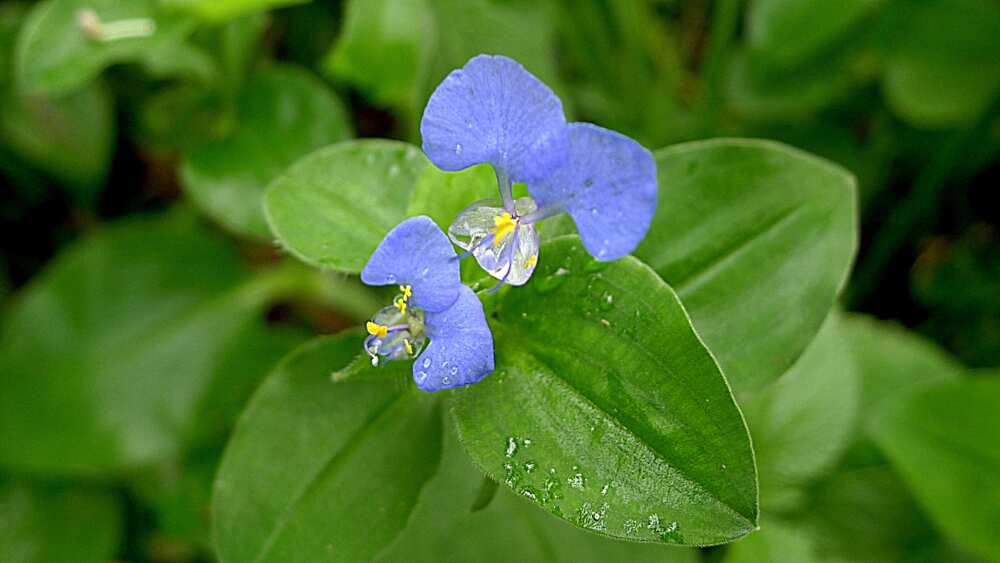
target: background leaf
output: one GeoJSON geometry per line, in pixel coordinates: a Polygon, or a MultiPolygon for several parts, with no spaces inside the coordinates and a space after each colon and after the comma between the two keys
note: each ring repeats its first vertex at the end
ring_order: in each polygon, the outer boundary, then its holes
{"type": "Polygon", "coordinates": [[[213,504],[215,545],[221,561],[368,561],[403,529],[424,483],[435,473],[441,453],[441,408],[435,396],[419,392],[412,384],[409,365],[400,361],[340,383],[332,383],[330,373],[347,365],[361,350],[361,337],[351,334],[313,340],[285,359],[256,393],[230,441],[216,480],[213,504]]]}
{"type": "Polygon", "coordinates": [[[93,488],[76,488],[64,485],[35,485],[25,481],[0,480],[0,560],[21,563],[98,563],[110,560],[117,550],[122,530],[122,509],[118,500],[113,494],[93,488]]]}
{"type": "Polygon", "coordinates": [[[250,77],[238,94],[234,130],[221,140],[197,146],[186,155],[180,171],[185,188],[195,203],[224,225],[241,234],[262,237],[270,236],[263,211],[263,194],[269,183],[299,158],[320,147],[348,138],[351,134],[351,128],[341,103],[320,81],[302,69],[293,66],[278,65],[260,69],[250,77]]]}
{"type": "Polygon", "coordinates": [[[989,560],[1000,559],[1000,538],[996,534],[1000,516],[1000,487],[994,477],[1000,472],[1000,444],[995,433],[1000,426],[1000,379],[993,378],[946,382],[922,389],[892,402],[876,420],[873,427],[875,440],[896,467],[922,506],[937,525],[959,544],[989,560]]]}
{"type": "Polygon", "coordinates": [[[854,179],[850,174],[830,163],[770,141],[723,139],[678,145],[656,152],[660,193],[657,212],[647,236],[635,252],[670,284],[684,303],[699,334],[715,355],[736,394],[756,389],[784,373],[814,337],[845,282],[858,243],[854,179]]]}
{"type": "Polygon", "coordinates": [[[702,345],[676,295],[648,267],[631,258],[609,263],[597,263],[584,251],[577,237],[564,237],[544,245],[530,288],[509,292],[498,307],[499,318],[493,325],[498,370],[480,383],[454,391],[454,411],[461,440],[479,468],[555,515],[604,535],[626,539],[697,545],[720,543],[740,537],[756,527],[757,507],[756,471],[745,425],[728,387],[709,351],[702,345]]]}
{"type": "Polygon", "coordinates": [[[360,140],[340,143],[314,152],[298,161],[272,183],[265,196],[265,211],[272,231],[283,246],[300,259],[315,266],[353,273],[359,272],[385,234],[405,218],[413,185],[429,163],[417,148],[405,143],[381,140],[360,140]]]}
{"type": "Polygon", "coordinates": [[[233,248],[181,215],[163,219],[126,222],[86,239],[59,257],[16,301],[3,324],[0,355],[0,462],[23,470],[59,474],[103,474],[173,456],[185,444],[207,434],[225,431],[216,422],[223,412],[232,413],[240,404],[227,407],[205,403],[217,385],[226,385],[234,399],[269,367],[240,363],[269,355],[258,337],[247,340],[277,280],[270,276],[249,280],[233,248]]]}
{"type": "Polygon", "coordinates": [[[193,21],[159,11],[155,0],[131,0],[127,2],[112,0],[49,0],[36,4],[22,26],[17,45],[17,68],[20,86],[29,94],[63,95],[82,86],[94,78],[106,67],[118,63],[142,63],[154,74],[181,75],[206,77],[213,72],[212,64],[207,56],[184,42],[194,29],[193,21]],[[105,41],[90,39],[77,23],[80,10],[93,10],[103,23],[138,18],[151,19],[154,30],[149,36],[105,41]]]}
{"type": "Polygon", "coordinates": [[[981,114],[1000,90],[1000,36],[994,31],[1000,27],[1000,8],[994,3],[975,0],[901,0],[896,2],[883,23],[886,64],[884,87],[888,103],[903,118],[920,127],[939,127],[970,122],[981,114]]]}
{"type": "Polygon", "coordinates": [[[214,22],[225,21],[240,16],[269,9],[310,2],[312,0],[161,0],[163,5],[189,11],[206,20],[214,22]]]}
{"type": "MultiPolygon", "coordinates": [[[[787,373],[742,404],[751,432],[760,475],[761,505],[773,513],[788,509],[787,503],[796,502],[799,489],[811,479],[823,474],[837,462],[852,439],[860,398],[860,379],[849,347],[843,335],[841,315],[833,313],[826,321],[816,337],[803,354],[787,373]]],[[[778,531],[774,538],[780,543],[785,542],[778,531]]]]}
{"type": "Polygon", "coordinates": [[[72,189],[72,194],[79,205],[93,206],[98,191],[102,188],[111,164],[116,134],[114,102],[106,86],[101,81],[95,81],[72,93],[56,98],[40,95],[33,96],[21,94],[17,89],[11,89],[6,96],[0,96],[3,104],[0,114],[0,137],[24,159],[53,176],[72,189]]]}

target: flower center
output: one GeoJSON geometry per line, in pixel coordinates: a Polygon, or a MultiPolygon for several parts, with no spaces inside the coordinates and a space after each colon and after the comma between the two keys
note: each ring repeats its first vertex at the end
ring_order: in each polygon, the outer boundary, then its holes
{"type": "Polygon", "coordinates": [[[513,233],[517,227],[519,220],[514,218],[509,212],[505,211],[494,217],[494,227],[491,231],[493,235],[493,247],[497,248],[503,243],[505,239],[513,233]]]}
{"type": "Polygon", "coordinates": [[[392,306],[386,307],[377,312],[366,324],[368,335],[364,344],[365,351],[371,358],[372,364],[376,366],[383,361],[414,358],[419,354],[427,340],[424,328],[424,314],[421,309],[410,306],[409,302],[412,297],[412,287],[408,285],[401,285],[399,294],[394,297],[392,306]]]}

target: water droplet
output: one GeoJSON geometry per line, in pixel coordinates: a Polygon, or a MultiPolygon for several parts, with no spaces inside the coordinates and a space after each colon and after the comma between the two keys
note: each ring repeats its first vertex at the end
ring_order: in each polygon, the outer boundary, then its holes
{"type": "Polygon", "coordinates": [[[575,489],[580,490],[585,490],[585,478],[581,473],[577,473],[572,476],[566,479],[568,484],[575,489]]]}
{"type": "Polygon", "coordinates": [[[530,473],[534,471],[537,466],[534,462],[529,461],[524,464],[524,468],[527,473],[530,473]]]}
{"type": "Polygon", "coordinates": [[[421,382],[425,381],[428,376],[427,372],[421,371],[418,374],[418,383],[423,383],[421,382]]]}
{"type": "Polygon", "coordinates": [[[594,207],[590,209],[590,211],[593,216],[595,216],[599,215],[599,211],[598,208],[594,207]]]}
{"type": "Polygon", "coordinates": [[[446,385],[450,385],[452,381],[451,381],[450,377],[446,376],[443,376],[442,379],[442,384],[446,385]]]}
{"type": "Polygon", "coordinates": [[[600,302],[600,309],[606,311],[612,309],[614,305],[614,296],[610,293],[606,293],[603,297],[600,302]]]}
{"type": "Polygon", "coordinates": [[[450,374],[454,376],[455,374],[456,376],[459,370],[457,366],[452,366],[452,367],[450,370],[450,374]]]}
{"type": "Polygon", "coordinates": [[[388,284],[392,284],[396,283],[397,277],[393,274],[389,274],[386,276],[386,280],[388,284]]]}
{"type": "Polygon", "coordinates": [[[463,149],[461,144],[456,144],[454,147],[454,151],[456,155],[461,155],[463,149]]]}
{"type": "Polygon", "coordinates": [[[606,484],[602,487],[601,492],[602,496],[606,496],[609,490],[610,486],[610,484],[606,484]]]}
{"type": "Polygon", "coordinates": [[[425,358],[422,363],[422,367],[426,369],[427,369],[431,366],[432,360],[429,358],[425,358]]]}
{"type": "Polygon", "coordinates": [[[517,450],[518,445],[515,437],[508,437],[505,452],[505,457],[510,458],[514,456],[517,450]]]}
{"type": "Polygon", "coordinates": [[[371,358],[371,364],[373,367],[377,367],[379,364],[379,359],[377,356],[371,358]]]}
{"type": "Polygon", "coordinates": [[[522,441],[523,445],[525,446],[529,446],[532,444],[532,440],[529,438],[524,438],[522,441]]]}

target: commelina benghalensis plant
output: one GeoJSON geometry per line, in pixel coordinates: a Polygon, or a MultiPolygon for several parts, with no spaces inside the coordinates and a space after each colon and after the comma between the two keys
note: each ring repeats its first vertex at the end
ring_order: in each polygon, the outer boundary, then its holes
{"type": "Polygon", "coordinates": [[[458,260],[471,255],[486,272],[500,280],[494,290],[505,284],[520,286],[529,280],[538,262],[540,244],[537,223],[556,214],[569,213],[587,250],[596,260],[611,261],[631,253],[643,238],[655,213],[657,194],[656,165],[651,153],[631,138],[589,123],[567,123],[560,100],[553,91],[514,60],[502,56],[478,55],[447,76],[430,97],[420,125],[424,153],[440,169],[453,172],[486,162],[495,170],[500,199],[474,201],[453,220],[446,236],[427,216],[408,219],[389,232],[372,255],[360,276],[368,285],[398,285],[400,293],[368,322],[364,348],[375,366],[390,360],[414,359],[413,378],[424,391],[435,391],[478,382],[494,370],[493,339],[477,294],[461,283],[458,260]],[[513,183],[524,182],[530,197],[513,198],[513,183]],[[465,252],[456,255],[452,242],[465,252]]]}

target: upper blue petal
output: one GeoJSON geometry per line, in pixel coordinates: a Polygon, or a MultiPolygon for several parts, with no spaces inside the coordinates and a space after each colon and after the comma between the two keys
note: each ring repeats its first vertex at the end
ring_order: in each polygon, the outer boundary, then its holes
{"type": "Polygon", "coordinates": [[[456,171],[481,163],[491,163],[500,173],[506,173],[512,181],[529,182],[544,178],[565,158],[566,143],[565,120],[560,100],[547,86],[512,59],[502,56],[479,55],[469,60],[463,68],[452,71],[433,92],[425,108],[420,127],[425,153],[433,163],[443,170],[456,171]]]}
{"type": "Polygon", "coordinates": [[[413,292],[410,304],[429,312],[440,311],[449,307],[456,300],[461,283],[459,265],[454,249],[449,239],[428,216],[418,216],[403,221],[389,232],[373,253],[361,273],[361,280],[369,285],[411,284],[413,292]]]}
{"type": "Polygon", "coordinates": [[[650,152],[629,137],[588,123],[573,123],[568,126],[569,158],[556,173],[541,182],[527,185],[541,208],[552,205],[561,206],[572,216],[585,247],[591,255],[600,260],[612,260],[632,252],[645,235],[656,209],[657,197],[657,181],[655,160],[650,152]]]}
{"type": "Polygon", "coordinates": [[[444,311],[428,314],[424,319],[430,342],[413,364],[413,376],[418,387],[426,391],[434,391],[476,383],[494,370],[494,352],[492,335],[486,320],[480,300],[471,289],[462,285],[458,297],[452,306],[444,311]]]}

